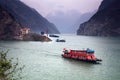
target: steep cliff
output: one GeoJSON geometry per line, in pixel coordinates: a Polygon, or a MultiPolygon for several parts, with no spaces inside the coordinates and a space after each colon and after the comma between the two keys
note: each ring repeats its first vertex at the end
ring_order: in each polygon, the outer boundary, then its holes
{"type": "Polygon", "coordinates": [[[59,33],[59,32],[54,24],[50,23],[48,20],[43,17],[34,9],[29,7],[19,0],[0,0],[0,5],[6,9],[10,14],[11,12],[12,17],[13,15],[17,21],[17,22],[21,23],[22,26],[27,27],[29,26],[30,27],[32,32],[36,32],[39,33],[42,31],[48,31],[50,33],[59,33]]]}
{"type": "Polygon", "coordinates": [[[16,39],[16,35],[17,37],[20,33],[20,31],[21,25],[18,23],[17,23],[13,17],[14,16],[12,16],[4,9],[0,6],[0,40],[15,40],[16,39]]]}
{"type": "Polygon", "coordinates": [[[98,36],[120,36],[120,0],[103,0],[103,1],[100,6],[98,12],[88,21],[80,25],[80,26],[77,32],[78,35],[83,35],[98,36]]]}
{"type": "Polygon", "coordinates": [[[12,15],[8,12],[7,11],[7,10],[0,6],[0,40],[17,40],[32,41],[48,41],[46,42],[51,41],[48,37],[39,35],[39,34],[32,33],[26,34],[22,34],[21,29],[25,29],[19,24],[21,23],[18,23],[12,15]]]}

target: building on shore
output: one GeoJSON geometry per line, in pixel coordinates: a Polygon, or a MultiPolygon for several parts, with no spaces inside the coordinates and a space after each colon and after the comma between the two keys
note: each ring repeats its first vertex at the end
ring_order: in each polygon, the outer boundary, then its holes
{"type": "Polygon", "coordinates": [[[26,35],[30,33],[30,28],[28,27],[24,28],[20,28],[20,32],[19,35],[13,37],[17,40],[23,40],[25,34],[26,35]]]}
{"type": "Polygon", "coordinates": [[[30,32],[30,28],[29,27],[27,28],[21,28],[20,30],[22,35],[29,34],[30,32]]]}

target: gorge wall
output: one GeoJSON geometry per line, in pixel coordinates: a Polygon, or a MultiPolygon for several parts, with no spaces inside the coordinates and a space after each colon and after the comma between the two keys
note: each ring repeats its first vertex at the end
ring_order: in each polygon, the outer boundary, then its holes
{"type": "Polygon", "coordinates": [[[0,0],[0,5],[8,11],[15,19],[19,24],[20,22],[23,27],[30,27],[31,31],[31,32],[35,33],[39,33],[43,31],[46,32],[44,31],[48,31],[48,33],[54,33],[58,34],[60,33],[59,31],[54,24],[50,22],[45,18],[38,13],[35,9],[31,8],[19,0],[0,0]]]}
{"type": "Polygon", "coordinates": [[[77,32],[77,35],[81,35],[94,36],[120,36],[120,0],[103,0],[103,1],[100,6],[96,14],[92,17],[91,18],[91,19],[86,22],[81,24],[77,32]]]}

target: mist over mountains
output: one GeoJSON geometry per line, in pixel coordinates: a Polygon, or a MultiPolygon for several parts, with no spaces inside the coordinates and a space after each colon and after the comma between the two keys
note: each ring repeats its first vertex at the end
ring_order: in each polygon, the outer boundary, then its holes
{"type": "Polygon", "coordinates": [[[82,23],[90,19],[90,17],[94,14],[95,14],[96,11],[92,12],[85,13],[83,14],[77,11],[73,10],[67,12],[66,13],[58,11],[56,13],[52,13],[46,16],[46,17],[49,21],[54,22],[54,23],[60,31],[62,33],[66,33],[75,34],[77,29],[79,28],[80,23],[82,23]]]}
{"type": "Polygon", "coordinates": [[[0,0],[0,5],[4,8],[13,16],[14,16],[15,20],[20,23],[23,27],[30,27],[32,32],[39,33],[42,31],[48,31],[50,33],[59,33],[58,29],[56,27],[53,23],[50,22],[39,14],[35,9],[31,8],[30,7],[26,5],[22,2],[19,0],[0,0]]]}

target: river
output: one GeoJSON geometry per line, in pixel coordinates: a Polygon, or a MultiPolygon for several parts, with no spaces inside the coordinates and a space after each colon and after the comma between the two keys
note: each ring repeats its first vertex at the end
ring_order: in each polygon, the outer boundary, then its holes
{"type": "Polygon", "coordinates": [[[19,64],[21,65],[25,65],[25,67],[22,74],[24,76],[23,79],[24,80],[120,80],[120,38],[106,37],[95,37],[85,36],[65,35],[59,35],[67,41],[62,43],[53,41],[51,42],[46,42],[22,41],[0,41],[0,50],[3,51],[9,50],[8,55],[8,57],[11,57],[15,59],[18,58],[19,60],[19,64]],[[79,49],[90,48],[95,50],[95,56],[103,60],[101,63],[102,64],[92,64],[84,62],[66,59],[62,58],[61,56],[63,49],[63,48],[72,49],[79,49]]]}

